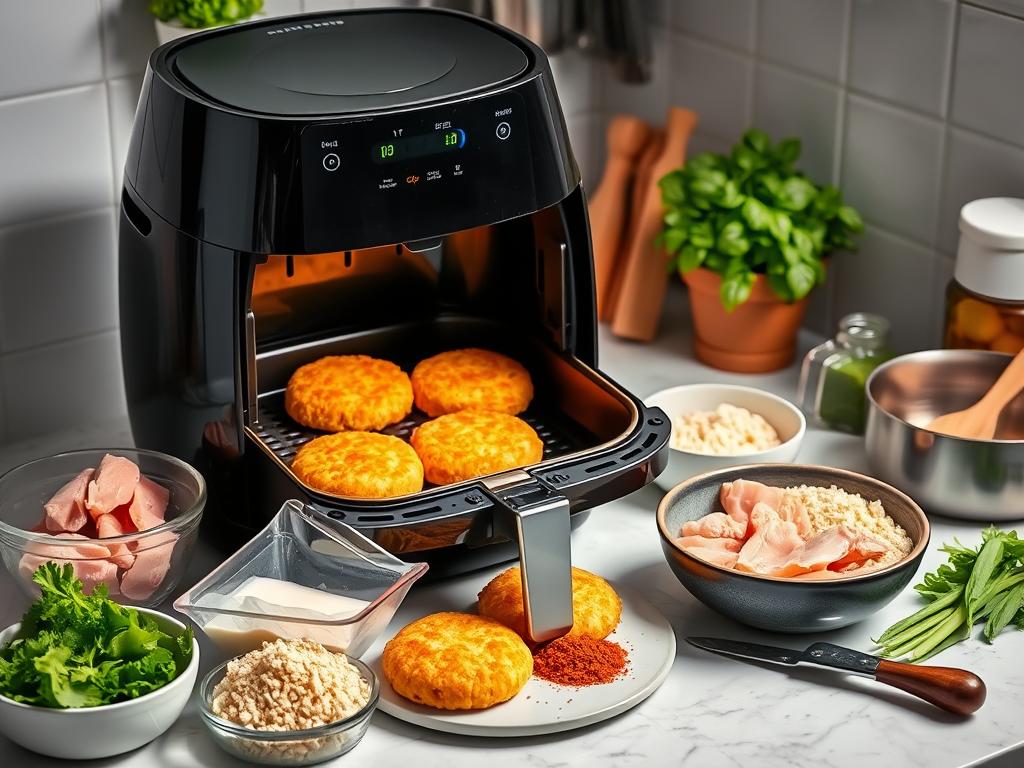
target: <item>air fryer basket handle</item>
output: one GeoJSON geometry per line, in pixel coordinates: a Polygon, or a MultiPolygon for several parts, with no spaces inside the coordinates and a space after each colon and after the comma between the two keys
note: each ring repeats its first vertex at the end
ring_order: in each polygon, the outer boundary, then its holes
{"type": "Polygon", "coordinates": [[[520,554],[520,567],[527,635],[537,644],[552,640],[567,633],[573,625],[571,569],[570,512],[568,500],[540,483],[531,483],[488,493],[496,505],[495,527],[514,527],[520,554]]]}

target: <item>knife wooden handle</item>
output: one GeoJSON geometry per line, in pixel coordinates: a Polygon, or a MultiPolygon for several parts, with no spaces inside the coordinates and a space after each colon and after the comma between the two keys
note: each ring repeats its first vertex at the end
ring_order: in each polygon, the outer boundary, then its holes
{"type": "Polygon", "coordinates": [[[978,710],[985,702],[987,691],[984,682],[976,675],[963,669],[944,667],[921,666],[881,659],[875,673],[876,680],[907,692],[952,713],[966,716],[978,710]]]}

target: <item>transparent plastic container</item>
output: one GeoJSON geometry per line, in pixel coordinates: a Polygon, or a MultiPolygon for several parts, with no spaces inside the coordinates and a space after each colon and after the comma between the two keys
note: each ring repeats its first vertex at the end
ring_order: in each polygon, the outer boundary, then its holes
{"type": "Polygon", "coordinates": [[[354,658],[362,654],[384,630],[413,583],[427,571],[426,563],[407,563],[388,553],[350,527],[294,500],[286,502],[268,526],[215,570],[174,602],[174,608],[189,617],[212,641],[228,653],[239,654],[259,647],[264,640],[306,638],[354,658]]]}
{"type": "Polygon", "coordinates": [[[798,389],[798,403],[813,425],[858,434],[864,433],[866,418],[866,381],[876,367],[894,356],[888,345],[889,322],[881,316],[868,313],[852,313],[841,318],[836,338],[825,342],[809,351],[803,362],[798,389]]]}

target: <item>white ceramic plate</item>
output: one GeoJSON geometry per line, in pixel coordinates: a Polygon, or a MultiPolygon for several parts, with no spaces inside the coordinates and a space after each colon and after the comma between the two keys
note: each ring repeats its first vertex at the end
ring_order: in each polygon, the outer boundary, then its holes
{"type": "Polygon", "coordinates": [[[654,606],[634,592],[616,587],[624,603],[621,623],[608,639],[620,643],[629,652],[629,668],[625,675],[608,684],[577,688],[556,685],[533,677],[513,699],[489,709],[472,711],[444,711],[416,704],[395,693],[382,674],[379,650],[369,655],[366,661],[382,679],[379,710],[406,722],[431,729],[454,734],[491,737],[515,737],[547,734],[584,727],[616,716],[639,704],[656,690],[666,678],[676,656],[676,642],[672,626],[654,606]]]}

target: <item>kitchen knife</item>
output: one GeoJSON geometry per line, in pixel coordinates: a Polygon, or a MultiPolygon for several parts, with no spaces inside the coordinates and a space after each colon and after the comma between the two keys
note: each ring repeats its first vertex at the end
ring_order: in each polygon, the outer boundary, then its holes
{"type": "Polygon", "coordinates": [[[960,715],[968,715],[978,710],[984,703],[986,696],[986,686],[978,676],[966,670],[946,667],[922,666],[892,661],[829,643],[814,643],[802,651],[719,638],[701,637],[688,637],[687,641],[693,646],[722,655],[788,666],[807,664],[874,678],[878,681],[905,691],[950,712],[960,715]]]}

